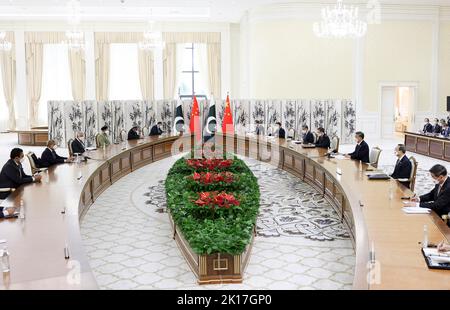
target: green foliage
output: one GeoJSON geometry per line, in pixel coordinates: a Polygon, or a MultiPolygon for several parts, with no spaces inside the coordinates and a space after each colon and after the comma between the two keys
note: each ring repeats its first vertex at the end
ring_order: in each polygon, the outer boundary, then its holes
{"type": "Polygon", "coordinates": [[[190,177],[195,170],[186,164],[186,159],[182,158],[173,165],[168,174],[165,184],[168,208],[174,221],[181,231],[195,253],[200,255],[218,253],[225,253],[233,255],[238,255],[244,252],[251,239],[259,208],[260,192],[256,177],[242,160],[235,158],[232,165],[225,170],[235,173],[236,179],[233,183],[227,184],[223,182],[205,185],[194,182],[190,177]],[[198,192],[206,191],[225,191],[232,194],[240,201],[240,205],[227,209],[216,210],[212,215],[211,210],[197,206],[194,201],[198,196],[198,192]]]}

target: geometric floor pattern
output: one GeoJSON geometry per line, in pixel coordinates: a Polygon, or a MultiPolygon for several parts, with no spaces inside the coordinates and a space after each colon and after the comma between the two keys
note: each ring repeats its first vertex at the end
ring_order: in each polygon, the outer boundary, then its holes
{"type": "Polygon", "coordinates": [[[168,158],[140,169],[124,177],[105,191],[91,207],[81,224],[81,230],[85,249],[98,284],[101,289],[351,289],[353,280],[353,272],[355,261],[354,251],[347,233],[330,205],[299,179],[270,165],[247,159],[247,163],[258,178],[261,191],[261,206],[257,224],[257,234],[242,284],[210,285],[197,285],[195,277],[185,261],[174,240],[165,209],[164,189],[162,185],[169,168],[176,159],[168,158]]]}

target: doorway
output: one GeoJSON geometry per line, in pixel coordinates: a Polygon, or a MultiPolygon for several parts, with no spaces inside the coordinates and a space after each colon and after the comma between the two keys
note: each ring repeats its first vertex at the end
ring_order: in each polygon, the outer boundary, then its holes
{"type": "Polygon", "coordinates": [[[417,91],[417,85],[409,83],[393,83],[389,84],[384,84],[380,85],[381,115],[381,138],[393,138],[396,134],[414,130],[415,126],[414,122],[415,118],[417,91]]]}

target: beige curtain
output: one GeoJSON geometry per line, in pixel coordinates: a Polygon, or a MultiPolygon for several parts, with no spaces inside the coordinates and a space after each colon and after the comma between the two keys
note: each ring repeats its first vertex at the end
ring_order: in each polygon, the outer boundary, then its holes
{"type": "Polygon", "coordinates": [[[173,99],[176,89],[176,43],[167,43],[166,41],[166,46],[164,50],[163,57],[163,77],[164,99],[173,99]]]}
{"type": "Polygon", "coordinates": [[[16,122],[14,104],[15,87],[16,77],[16,62],[15,57],[14,42],[14,38],[13,33],[8,32],[6,38],[9,42],[13,43],[11,51],[7,52],[5,51],[0,54],[0,60],[1,72],[3,79],[3,89],[6,103],[9,111],[8,126],[11,130],[16,128],[16,122]]]}
{"type": "Polygon", "coordinates": [[[31,126],[37,125],[38,113],[38,106],[41,94],[42,83],[43,63],[43,43],[39,43],[25,42],[26,62],[26,68],[27,88],[27,92],[30,100],[29,105],[29,117],[31,126]]]}
{"type": "Polygon", "coordinates": [[[69,58],[70,72],[72,92],[73,99],[76,101],[80,101],[85,100],[85,92],[86,70],[86,66],[85,62],[84,51],[80,50],[69,50],[69,58]]]}
{"type": "Polygon", "coordinates": [[[96,90],[96,97],[97,101],[101,101],[108,100],[109,86],[109,74],[110,52],[109,43],[99,43],[95,42],[95,68],[96,90]]]}
{"type": "Polygon", "coordinates": [[[140,89],[141,87],[142,98],[145,100],[154,100],[154,60],[153,53],[148,51],[144,51],[139,49],[138,53],[139,69],[140,89]]]}
{"type": "Polygon", "coordinates": [[[61,44],[65,39],[65,34],[62,32],[26,32],[25,35],[26,70],[27,84],[27,93],[29,100],[29,117],[31,126],[37,125],[39,102],[41,94],[42,85],[43,61],[43,44],[61,44]]]}
{"type": "Polygon", "coordinates": [[[169,43],[221,43],[221,34],[217,32],[168,32],[163,34],[163,38],[164,42],[169,43]]]}
{"type": "Polygon", "coordinates": [[[208,70],[209,89],[215,98],[222,98],[221,93],[221,43],[208,43],[207,46],[208,70]]]}

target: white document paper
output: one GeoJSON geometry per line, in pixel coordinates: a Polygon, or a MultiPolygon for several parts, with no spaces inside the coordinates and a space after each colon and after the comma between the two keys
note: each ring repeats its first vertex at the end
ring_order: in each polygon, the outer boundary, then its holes
{"type": "Polygon", "coordinates": [[[405,213],[410,214],[429,214],[431,211],[432,210],[427,208],[413,207],[403,207],[402,209],[405,213]]]}

